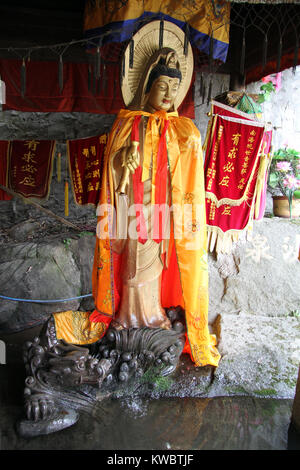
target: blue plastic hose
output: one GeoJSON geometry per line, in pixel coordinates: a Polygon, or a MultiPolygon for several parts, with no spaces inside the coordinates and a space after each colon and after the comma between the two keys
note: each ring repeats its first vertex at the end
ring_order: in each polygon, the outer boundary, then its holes
{"type": "Polygon", "coordinates": [[[91,294],[85,294],[87,295],[83,295],[75,297],[63,299],[49,300],[38,300],[24,299],[9,297],[1,295],[0,294],[0,298],[6,300],[22,302],[37,303],[53,303],[64,302],[72,300],[74,300],[82,298],[90,297],[93,295],[91,294]]]}

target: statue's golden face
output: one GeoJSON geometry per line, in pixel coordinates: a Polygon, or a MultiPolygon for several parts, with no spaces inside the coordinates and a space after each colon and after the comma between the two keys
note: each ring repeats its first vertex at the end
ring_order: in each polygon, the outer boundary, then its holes
{"type": "Polygon", "coordinates": [[[179,78],[172,78],[164,75],[160,75],[153,83],[151,89],[148,96],[146,104],[144,109],[149,112],[154,112],[159,110],[168,111],[172,108],[179,89],[180,82],[179,78]]]}

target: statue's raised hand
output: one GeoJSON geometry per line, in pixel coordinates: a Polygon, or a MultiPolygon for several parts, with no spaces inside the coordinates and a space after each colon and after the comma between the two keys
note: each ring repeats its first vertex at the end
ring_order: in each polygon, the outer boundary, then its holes
{"type": "Polygon", "coordinates": [[[122,167],[126,168],[133,174],[138,166],[139,166],[139,154],[138,147],[139,143],[135,141],[133,141],[130,146],[124,149],[124,151],[122,155],[122,167]]]}
{"type": "Polygon", "coordinates": [[[140,144],[136,141],[132,141],[130,147],[124,147],[121,153],[122,164],[123,170],[122,176],[117,190],[118,193],[123,194],[125,193],[125,189],[128,183],[130,173],[133,174],[139,165],[139,155],[138,146],[140,144]]]}

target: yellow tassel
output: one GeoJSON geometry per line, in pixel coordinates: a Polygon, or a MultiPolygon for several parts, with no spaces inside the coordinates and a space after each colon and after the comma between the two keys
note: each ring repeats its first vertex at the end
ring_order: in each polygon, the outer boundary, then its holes
{"type": "Polygon", "coordinates": [[[57,155],[57,169],[56,167],[57,171],[57,178],[58,182],[61,182],[61,154],[60,151],[57,155]]]}
{"type": "Polygon", "coordinates": [[[216,230],[213,230],[211,234],[210,241],[210,246],[209,248],[210,252],[213,252],[215,248],[216,242],[218,235],[216,230]]]}
{"type": "Polygon", "coordinates": [[[266,146],[266,142],[265,144],[262,153],[260,157],[260,162],[257,179],[257,185],[256,189],[257,193],[255,204],[255,218],[258,218],[260,207],[260,203],[264,187],[265,178],[268,162],[268,158],[267,156],[264,152],[266,146]]]}
{"type": "Polygon", "coordinates": [[[212,125],[212,119],[210,119],[208,123],[206,134],[205,140],[203,144],[202,149],[204,151],[206,151],[207,145],[208,140],[212,125]]]}
{"type": "Polygon", "coordinates": [[[69,192],[68,181],[65,181],[65,216],[68,217],[69,215],[69,192]]]}

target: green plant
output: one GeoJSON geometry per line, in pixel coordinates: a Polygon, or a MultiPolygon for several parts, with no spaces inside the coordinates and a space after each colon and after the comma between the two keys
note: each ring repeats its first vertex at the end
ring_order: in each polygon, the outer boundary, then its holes
{"type": "Polygon", "coordinates": [[[299,318],[300,320],[300,310],[296,309],[292,311],[286,316],[294,317],[295,318],[299,318]]]}
{"type": "Polygon", "coordinates": [[[94,236],[94,233],[90,231],[83,231],[79,233],[79,237],[82,238],[80,237],[90,236],[94,236]]]}
{"type": "Polygon", "coordinates": [[[269,100],[272,92],[275,92],[275,87],[271,81],[268,82],[263,84],[260,88],[260,90],[263,92],[258,95],[257,103],[262,103],[269,100]]]}
{"type": "Polygon", "coordinates": [[[65,238],[67,239],[63,239],[63,241],[64,245],[68,248],[71,242],[71,239],[69,238],[65,238]]]}
{"type": "Polygon", "coordinates": [[[290,218],[292,213],[292,203],[294,195],[300,188],[300,160],[299,156],[300,154],[297,150],[285,147],[286,148],[280,148],[273,154],[268,182],[268,185],[273,195],[280,193],[282,195],[287,197],[289,202],[290,218]]]}

